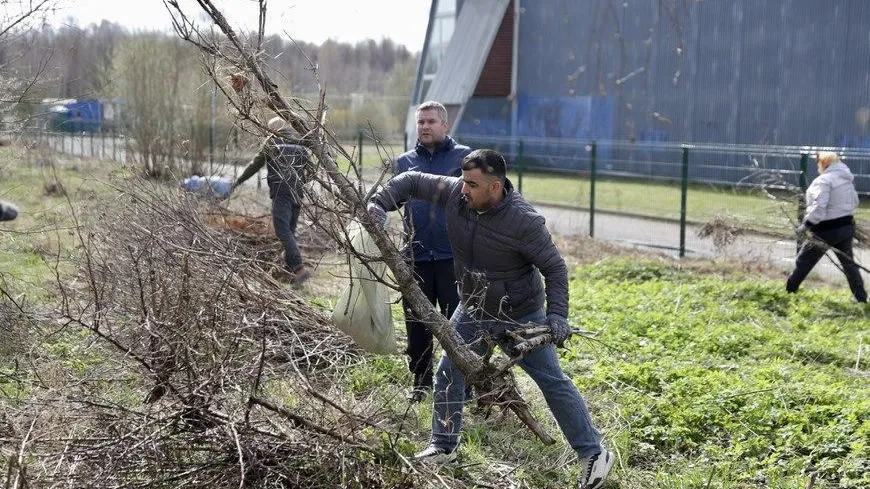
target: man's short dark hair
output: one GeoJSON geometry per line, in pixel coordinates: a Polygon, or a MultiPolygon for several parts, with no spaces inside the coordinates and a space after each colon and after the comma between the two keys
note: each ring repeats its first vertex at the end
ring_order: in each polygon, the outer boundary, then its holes
{"type": "Polygon", "coordinates": [[[444,105],[439,102],[430,100],[424,102],[418,106],[415,112],[415,117],[418,117],[420,112],[426,110],[436,110],[438,113],[440,118],[444,123],[448,123],[448,113],[444,105]]]}
{"type": "Polygon", "coordinates": [[[506,176],[506,163],[505,159],[499,152],[489,149],[479,149],[471,152],[463,159],[460,166],[463,171],[467,171],[479,168],[483,174],[503,181],[506,176]]]}

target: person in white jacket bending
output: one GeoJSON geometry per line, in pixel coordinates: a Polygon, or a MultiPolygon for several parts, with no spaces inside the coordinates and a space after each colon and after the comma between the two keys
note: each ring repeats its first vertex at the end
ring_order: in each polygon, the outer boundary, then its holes
{"type": "Polygon", "coordinates": [[[805,241],[796,258],[795,268],[786,281],[786,292],[794,293],[815,265],[830,247],[834,248],[855,299],[860,302],[867,302],[867,296],[859,268],[853,260],[853,241],[855,233],[855,223],[853,214],[860,201],[853,183],[854,177],[849,169],[834,152],[818,152],[817,157],[819,176],[811,184],[806,192],[806,216],[803,223],[797,229],[797,233],[811,232],[811,238],[805,241]]]}

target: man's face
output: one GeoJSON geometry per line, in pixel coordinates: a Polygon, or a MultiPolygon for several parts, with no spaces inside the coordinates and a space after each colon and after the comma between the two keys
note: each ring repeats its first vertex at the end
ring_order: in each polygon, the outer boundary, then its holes
{"type": "Polygon", "coordinates": [[[498,179],[491,178],[483,174],[480,168],[476,168],[462,172],[463,184],[461,192],[464,198],[470,207],[478,211],[486,211],[495,203],[495,199],[501,187],[498,179]]]}
{"type": "Polygon", "coordinates": [[[418,139],[423,146],[431,149],[438,145],[446,136],[448,128],[447,123],[442,120],[437,109],[426,109],[417,112],[417,117],[416,130],[418,139]]]}

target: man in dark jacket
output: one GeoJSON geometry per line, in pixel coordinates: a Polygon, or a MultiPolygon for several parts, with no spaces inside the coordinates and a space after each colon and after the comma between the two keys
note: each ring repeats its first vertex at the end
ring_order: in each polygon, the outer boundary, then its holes
{"type": "Polygon", "coordinates": [[[259,152],[233,185],[233,190],[252,176],[257,174],[263,166],[267,165],[267,182],[272,203],[272,214],[274,230],[284,247],[285,268],[292,274],[291,284],[299,285],[310,276],[310,271],[304,266],[295,236],[308,169],[310,168],[310,153],[308,149],[300,145],[282,118],[276,117],[268,121],[268,129],[274,133],[267,137],[259,152]]]}
{"type": "MultiPolygon", "coordinates": [[[[373,196],[368,208],[370,216],[385,223],[387,211],[396,209],[411,198],[426,200],[445,209],[446,225],[453,251],[455,272],[460,284],[460,303],[450,321],[460,336],[478,355],[485,351],[484,341],[475,341],[487,335],[509,352],[514,343],[504,332],[525,323],[548,324],[556,345],[561,345],[572,333],[567,321],[568,305],[567,268],[546,227],[544,219],[514,188],[506,176],[506,163],[500,154],[489,149],[470,152],[461,163],[462,177],[449,177],[407,172],[395,177],[373,196]]],[[[581,489],[600,488],[614,461],[613,453],[601,447],[599,432],[594,428],[585,402],[573,383],[562,371],[554,345],[548,345],[526,354],[519,363],[540,388],[559,426],[580,460],[581,489]]],[[[415,459],[445,462],[455,460],[462,420],[464,377],[445,353],[440,362],[435,378],[432,434],[428,447],[416,455],[415,459]]]]}
{"type": "MultiPolygon", "coordinates": [[[[408,242],[405,250],[409,260],[413,262],[417,282],[428,299],[448,318],[452,315],[458,303],[458,296],[453,268],[453,256],[446,230],[443,209],[426,200],[414,199],[407,204],[404,222],[408,242]]],[[[416,123],[417,143],[415,149],[407,152],[398,157],[395,164],[395,174],[413,171],[441,175],[460,176],[460,162],[471,149],[458,143],[448,135],[448,116],[445,107],[437,101],[426,101],[416,109],[416,123]]],[[[404,303],[408,343],[409,369],[414,377],[413,386],[408,395],[409,402],[421,402],[433,386],[433,340],[431,332],[410,313],[409,305],[404,303]]]]}
{"type": "Polygon", "coordinates": [[[8,221],[16,219],[18,215],[18,210],[16,206],[12,203],[0,200],[0,221],[8,221]]]}

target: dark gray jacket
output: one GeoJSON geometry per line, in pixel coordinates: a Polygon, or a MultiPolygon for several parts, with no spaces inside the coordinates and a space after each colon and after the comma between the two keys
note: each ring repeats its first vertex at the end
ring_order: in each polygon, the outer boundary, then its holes
{"type": "Polygon", "coordinates": [[[373,196],[372,200],[388,211],[397,209],[411,198],[425,200],[445,208],[446,227],[454,255],[454,265],[462,303],[470,313],[481,312],[478,317],[495,317],[501,319],[515,319],[540,309],[544,306],[545,289],[541,281],[541,273],[546,281],[547,312],[567,319],[568,301],[567,268],[546,227],[544,218],[515,190],[508,179],[505,185],[506,197],[500,204],[480,214],[465,203],[461,196],[462,178],[426,174],[412,171],[400,174],[391,180],[373,196]]]}
{"type": "Polygon", "coordinates": [[[309,180],[310,156],[310,151],[299,143],[290,133],[285,133],[281,137],[271,136],[267,138],[256,156],[234,183],[234,188],[240,185],[246,180],[259,172],[263,165],[267,165],[267,181],[270,193],[270,198],[274,199],[279,195],[290,199],[296,203],[301,203],[305,183],[309,180]]]}

